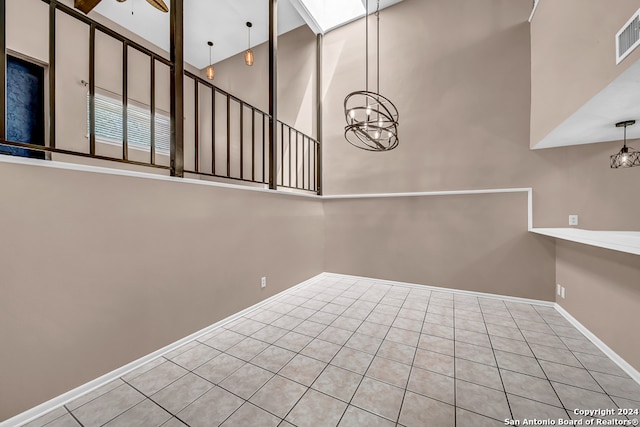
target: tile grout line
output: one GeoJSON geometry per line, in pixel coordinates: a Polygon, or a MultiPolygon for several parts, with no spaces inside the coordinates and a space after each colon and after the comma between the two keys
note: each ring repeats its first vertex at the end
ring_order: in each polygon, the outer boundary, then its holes
{"type": "MultiPolygon", "coordinates": [[[[612,401],[614,405],[619,408],[619,405],[592,374],[590,370],[586,368],[582,361],[575,356],[574,352],[567,344],[551,325],[545,318],[542,314],[538,313],[542,318],[544,320],[544,324],[548,326],[552,331],[555,336],[563,342],[567,349],[578,362],[582,367],[601,389],[603,393],[612,401]]],[[[545,374],[557,396],[557,392],[556,390],[543,367],[541,365],[541,368],[545,374]]],[[[570,385],[570,386],[594,392],[599,394],[599,392],[574,385],[570,385]]],[[[564,404],[558,394],[558,397],[564,408],[564,404]]],[[[584,337],[590,344],[594,345],[591,341],[584,337]]],[[[555,381],[561,384],[565,384],[559,381],[555,381]]],[[[569,410],[565,408],[566,412],[569,413],[569,410]]],[[[629,417],[624,416],[625,420],[629,417]]],[[[548,361],[554,363],[556,362],[548,361]]],[[[570,414],[569,417],[571,418],[570,414]]]]}

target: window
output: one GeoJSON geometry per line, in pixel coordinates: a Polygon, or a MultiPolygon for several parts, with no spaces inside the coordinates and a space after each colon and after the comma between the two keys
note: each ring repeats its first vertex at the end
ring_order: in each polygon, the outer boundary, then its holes
{"type": "MultiPolygon", "coordinates": [[[[45,146],[44,125],[44,67],[17,57],[7,55],[7,70],[6,81],[7,96],[6,103],[7,109],[6,126],[7,137],[9,141],[45,146]]],[[[7,154],[18,156],[45,159],[45,152],[12,146],[0,145],[0,154],[7,154]]]]}
{"type": "MultiPolygon", "coordinates": [[[[123,132],[122,119],[122,100],[102,93],[95,93],[95,127],[96,141],[110,144],[121,145],[123,132]]],[[[150,147],[151,136],[150,107],[145,105],[129,101],[127,112],[127,119],[128,147],[130,148],[148,151],[150,147]]],[[[155,154],[169,155],[170,139],[170,116],[165,112],[157,110],[155,116],[155,154]]],[[[91,96],[87,93],[87,136],[90,132],[89,105],[91,96]]]]}

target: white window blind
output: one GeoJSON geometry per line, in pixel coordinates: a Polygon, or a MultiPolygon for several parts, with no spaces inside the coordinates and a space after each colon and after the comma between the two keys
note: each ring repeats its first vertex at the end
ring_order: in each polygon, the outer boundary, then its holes
{"type": "MultiPolygon", "coordinates": [[[[122,145],[123,128],[122,123],[122,101],[114,97],[99,93],[95,93],[95,132],[97,141],[111,144],[122,145]]],[[[150,106],[136,105],[130,102],[127,109],[127,128],[128,144],[130,148],[148,151],[151,143],[150,106]]],[[[156,111],[155,118],[155,153],[169,155],[170,139],[170,119],[167,113],[156,111]]],[[[90,95],[87,93],[87,134],[90,134],[90,95]]]]}

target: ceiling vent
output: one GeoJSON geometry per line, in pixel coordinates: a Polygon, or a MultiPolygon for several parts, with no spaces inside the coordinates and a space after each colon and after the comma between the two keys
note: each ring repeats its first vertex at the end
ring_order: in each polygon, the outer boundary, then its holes
{"type": "Polygon", "coordinates": [[[616,64],[618,64],[632,52],[640,43],[640,9],[634,13],[634,14],[620,30],[616,35],[616,64]]]}

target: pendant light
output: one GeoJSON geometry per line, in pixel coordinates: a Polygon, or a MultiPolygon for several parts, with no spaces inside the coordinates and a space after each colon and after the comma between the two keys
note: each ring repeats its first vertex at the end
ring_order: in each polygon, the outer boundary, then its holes
{"type": "Polygon", "coordinates": [[[251,38],[250,38],[252,23],[250,22],[246,22],[246,26],[248,27],[248,48],[245,52],[245,62],[247,66],[252,66],[254,62],[254,56],[253,52],[251,48],[251,38]]]}
{"type": "Polygon", "coordinates": [[[206,76],[209,80],[213,80],[215,75],[215,72],[214,67],[212,63],[212,50],[213,42],[209,41],[207,43],[209,47],[209,57],[210,59],[209,64],[210,64],[206,69],[206,76]]]}
{"type": "Polygon", "coordinates": [[[627,127],[635,124],[635,119],[621,122],[615,124],[616,127],[624,127],[624,143],[622,149],[617,154],[610,156],[610,168],[626,168],[640,166],[640,152],[626,145],[626,129],[627,127]]]}
{"type": "Polygon", "coordinates": [[[394,104],[387,98],[380,94],[380,31],[379,0],[378,0],[375,14],[377,18],[377,79],[376,92],[369,91],[369,13],[368,0],[366,0],[365,30],[366,34],[365,62],[365,90],[352,92],[344,99],[344,108],[347,125],[345,129],[345,137],[349,143],[358,148],[369,151],[389,151],[397,147],[399,141],[398,137],[399,113],[394,104]]]}

